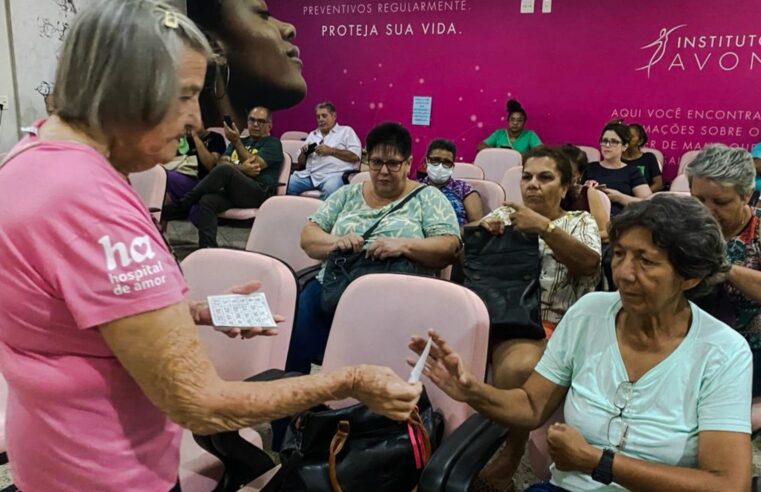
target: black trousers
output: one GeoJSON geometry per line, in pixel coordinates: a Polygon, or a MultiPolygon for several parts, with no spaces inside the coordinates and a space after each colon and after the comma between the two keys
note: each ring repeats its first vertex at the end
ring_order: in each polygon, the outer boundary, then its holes
{"type": "Polygon", "coordinates": [[[268,196],[267,190],[253,178],[244,174],[238,169],[230,165],[218,165],[192,190],[181,199],[180,204],[186,210],[196,204],[199,204],[198,217],[199,247],[217,247],[217,242],[218,214],[232,208],[258,208],[268,196]]]}

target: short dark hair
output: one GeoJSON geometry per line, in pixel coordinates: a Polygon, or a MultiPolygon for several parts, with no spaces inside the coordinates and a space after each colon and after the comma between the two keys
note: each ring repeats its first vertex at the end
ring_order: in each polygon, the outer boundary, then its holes
{"type": "Polygon", "coordinates": [[[639,136],[639,146],[645,146],[649,139],[647,134],[644,128],[641,124],[633,123],[628,125],[630,129],[635,129],[639,136]]]}
{"type": "Polygon", "coordinates": [[[411,157],[412,145],[412,141],[410,133],[404,126],[399,123],[393,122],[384,122],[371,129],[366,138],[366,145],[368,156],[372,154],[376,147],[384,147],[394,149],[405,159],[411,157]]]}
{"type": "Polygon", "coordinates": [[[518,101],[514,99],[509,99],[506,104],[506,110],[508,114],[508,119],[512,113],[518,113],[523,115],[525,122],[527,119],[527,114],[523,107],[518,101]]]}
{"type": "Polygon", "coordinates": [[[323,101],[318,103],[315,107],[315,109],[327,109],[330,113],[335,114],[336,112],[336,108],[334,104],[332,102],[328,101],[323,101]]]}
{"type": "Polygon", "coordinates": [[[426,152],[426,156],[430,156],[431,152],[438,149],[444,150],[452,153],[453,157],[456,157],[456,146],[454,142],[448,139],[439,138],[432,140],[429,144],[426,152]]]}
{"type": "Polygon", "coordinates": [[[602,140],[604,134],[608,131],[614,131],[621,140],[624,145],[628,145],[630,140],[630,135],[628,126],[621,123],[617,123],[613,122],[605,125],[600,135],[600,140],[602,140]]]}
{"type": "Polygon", "coordinates": [[[575,164],[577,168],[579,173],[582,175],[588,164],[588,159],[587,154],[578,147],[574,145],[570,144],[565,144],[557,149],[568,158],[572,165],[575,164]]]}
{"type": "Polygon", "coordinates": [[[697,199],[687,196],[665,195],[657,194],[651,199],[629,204],[617,215],[613,218],[609,226],[609,237],[611,246],[615,246],[623,233],[633,227],[640,226],[649,230],[652,235],[653,243],[658,247],[666,250],[669,261],[676,272],[685,279],[701,279],[700,284],[685,293],[688,298],[695,299],[708,293],[717,282],[719,274],[728,271],[730,265],[726,261],[726,244],[719,225],[709,212],[697,199]]]}
{"type": "Polygon", "coordinates": [[[531,149],[524,154],[523,155],[523,166],[530,158],[548,158],[554,161],[560,175],[561,186],[570,186],[572,183],[572,170],[569,158],[562,152],[555,148],[544,145],[540,145],[531,149]]]}

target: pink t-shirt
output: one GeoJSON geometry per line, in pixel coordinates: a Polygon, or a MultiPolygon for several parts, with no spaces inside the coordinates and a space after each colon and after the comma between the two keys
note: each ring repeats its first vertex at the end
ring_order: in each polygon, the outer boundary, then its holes
{"type": "MultiPolygon", "coordinates": [[[[0,368],[10,387],[6,427],[8,451],[15,484],[25,492],[74,491],[169,491],[178,478],[180,430],[148,400],[105,343],[97,327],[103,323],[182,302],[188,287],[138,195],[102,156],[89,147],[73,142],[46,142],[26,152],[0,168],[0,354],[0,368]]],[[[37,139],[29,136],[18,145],[37,139]]]]}

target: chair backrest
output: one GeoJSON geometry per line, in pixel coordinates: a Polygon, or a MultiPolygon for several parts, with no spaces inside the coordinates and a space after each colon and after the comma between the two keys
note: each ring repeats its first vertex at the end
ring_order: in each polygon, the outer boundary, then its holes
{"type": "Polygon", "coordinates": [[[294,321],[298,287],[295,276],[289,267],[278,259],[261,254],[245,251],[216,248],[196,250],[182,261],[181,265],[189,290],[188,295],[190,299],[201,300],[210,295],[224,294],[231,287],[259,279],[262,286],[259,292],[264,292],[269,306],[273,313],[282,315],[287,319],[278,325],[278,335],[271,337],[260,336],[250,340],[231,339],[208,326],[198,326],[199,335],[220,377],[229,380],[241,380],[270,368],[284,369],[294,321]]]}
{"type": "MultiPolygon", "coordinates": [[[[411,334],[425,336],[425,327],[434,327],[460,355],[466,367],[479,379],[485,374],[489,326],[489,317],[484,304],[472,291],[446,281],[424,277],[388,274],[374,274],[360,277],[349,285],[338,304],[324,356],[322,370],[326,371],[357,364],[370,364],[388,366],[406,380],[411,370],[404,361],[414,356],[407,348],[411,334]],[[414,305],[409,302],[414,298],[414,305]]],[[[422,378],[434,407],[444,415],[446,431],[451,432],[474,412],[470,407],[449,398],[432,383],[422,378]]]]}
{"type": "Polygon", "coordinates": [[[472,186],[480,195],[482,202],[484,214],[487,214],[493,210],[501,206],[506,199],[505,190],[498,184],[494,182],[486,180],[470,179],[463,179],[462,181],[466,182],[472,186]]]}
{"type": "Polygon", "coordinates": [[[363,171],[352,175],[349,180],[349,183],[352,184],[364,182],[370,180],[370,173],[367,171],[363,171]]]}
{"type": "Polygon", "coordinates": [[[275,195],[283,196],[286,194],[287,188],[288,183],[291,172],[292,164],[292,158],[288,153],[284,152],[284,158],[278,179],[278,187],[275,195]]]}
{"type": "Polygon", "coordinates": [[[505,192],[507,200],[518,203],[523,203],[520,184],[521,184],[522,171],[522,167],[515,167],[517,168],[512,168],[506,171],[501,181],[501,185],[505,192]]]}
{"type": "Polygon", "coordinates": [[[611,209],[611,201],[607,194],[599,190],[591,189],[590,188],[589,192],[597,193],[600,199],[603,208],[606,212],[608,220],[610,219],[611,209]]]}
{"type": "Polygon", "coordinates": [[[292,162],[297,162],[300,149],[304,146],[304,142],[300,140],[289,140],[281,139],[281,143],[283,148],[284,153],[286,153],[290,155],[292,162]]]}
{"type": "Polygon", "coordinates": [[[686,193],[690,192],[689,180],[686,174],[678,174],[672,182],[670,187],[670,191],[675,192],[686,193]]]}
{"type": "Polygon", "coordinates": [[[319,263],[319,261],[308,257],[300,246],[300,238],[301,232],[309,217],[321,206],[322,202],[311,198],[292,196],[276,196],[268,199],[260,207],[248,238],[245,249],[273,256],[281,260],[290,266],[296,272],[319,263]]]}
{"type": "Polygon", "coordinates": [[[643,147],[639,150],[644,153],[647,152],[652,153],[656,158],[658,162],[659,167],[662,171],[664,163],[664,156],[662,152],[661,151],[654,148],[643,147]]]}
{"type": "Polygon", "coordinates": [[[457,162],[454,167],[453,176],[454,179],[484,179],[484,171],[479,167],[471,163],[467,163],[457,162]]]}
{"type": "Polygon", "coordinates": [[[495,183],[499,183],[507,170],[513,167],[518,167],[522,165],[522,158],[520,153],[512,149],[499,149],[489,148],[481,151],[476,155],[474,163],[484,171],[484,179],[491,181],[495,183]]]}
{"type": "Polygon", "coordinates": [[[686,168],[697,156],[700,152],[700,150],[691,150],[686,152],[681,156],[678,171],[678,175],[684,174],[686,168]]]}
{"type": "Polygon", "coordinates": [[[148,170],[140,172],[132,173],[129,176],[130,183],[148,209],[154,208],[161,210],[165,199],[167,177],[165,169],[160,165],[156,165],[148,170]]]}
{"type": "Polygon", "coordinates": [[[579,145],[576,145],[576,147],[583,151],[587,156],[588,162],[599,162],[601,158],[601,154],[599,149],[595,147],[579,145]]]}
{"type": "Polygon", "coordinates": [[[208,130],[208,131],[220,134],[224,139],[226,146],[230,143],[226,136],[224,132],[224,128],[222,127],[210,127],[206,129],[208,130]]]}
{"type": "Polygon", "coordinates": [[[301,131],[286,131],[281,135],[280,140],[298,140],[303,141],[308,137],[308,133],[301,131]]]}

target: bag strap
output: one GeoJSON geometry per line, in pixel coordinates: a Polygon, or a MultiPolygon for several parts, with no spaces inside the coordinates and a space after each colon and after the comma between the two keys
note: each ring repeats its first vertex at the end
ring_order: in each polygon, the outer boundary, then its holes
{"type": "Polygon", "coordinates": [[[379,218],[362,236],[362,237],[366,242],[377,227],[378,227],[382,220],[392,213],[400,209],[405,205],[425,188],[428,186],[423,184],[411,192],[400,202],[379,218]]]}
{"type": "Polygon", "coordinates": [[[336,463],[337,456],[343,448],[348,438],[350,428],[348,420],[340,420],[337,430],[330,444],[328,466],[329,476],[331,487],[333,492],[342,492],[342,489],[338,481],[336,463]]]}

